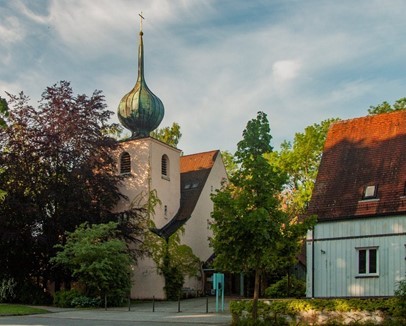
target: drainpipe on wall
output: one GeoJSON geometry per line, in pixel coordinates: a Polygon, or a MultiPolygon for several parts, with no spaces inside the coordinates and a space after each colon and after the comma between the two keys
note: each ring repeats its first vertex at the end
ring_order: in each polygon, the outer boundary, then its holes
{"type": "Polygon", "coordinates": [[[315,294],[314,286],[314,282],[315,278],[314,273],[315,269],[315,265],[314,261],[315,261],[314,257],[315,251],[314,245],[315,235],[315,225],[312,230],[312,268],[311,287],[312,287],[311,296],[313,299],[315,294]]]}

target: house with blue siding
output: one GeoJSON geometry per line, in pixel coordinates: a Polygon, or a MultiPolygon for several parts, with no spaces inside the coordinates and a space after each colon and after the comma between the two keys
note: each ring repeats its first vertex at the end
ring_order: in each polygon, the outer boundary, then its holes
{"type": "Polygon", "coordinates": [[[366,297],[393,296],[398,281],[405,279],[406,269],[406,110],[397,112],[375,115],[338,122],[332,125],[328,133],[311,201],[308,210],[308,215],[317,215],[318,221],[314,229],[308,232],[306,243],[307,265],[307,297],[366,297]]]}

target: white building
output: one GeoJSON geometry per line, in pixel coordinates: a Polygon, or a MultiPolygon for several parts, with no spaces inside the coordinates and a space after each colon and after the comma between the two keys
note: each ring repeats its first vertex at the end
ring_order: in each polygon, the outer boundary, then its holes
{"type": "Polygon", "coordinates": [[[335,123],[329,130],[308,214],[316,214],[319,220],[313,231],[309,231],[307,239],[307,297],[359,297],[392,296],[396,288],[397,282],[405,278],[406,270],[406,110],[392,113],[370,116],[335,123]]]}
{"type": "MultiPolygon", "coordinates": [[[[211,233],[209,226],[213,204],[210,198],[210,194],[221,186],[221,182],[228,177],[219,150],[183,156],[180,150],[148,136],[150,132],[159,126],[164,114],[164,108],[162,102],[150,91],[145,82],[144,73],[143,35],[141,31],[140,36],[138,71],[137,81],[133,89],[122,98],[118,110],[118,116],[121,123],[132,132],[132,138],[121,143],[120,149],[117,153],[118,170],[125,176],[125,180],[120,190],[130,201],[146,201],[151,191],[155,191],[160,203],[155,208],[153,219],[156,229],[153,231],[165,240],[182,226],[185,231],[181,238],[181,243],[189,246],[201,262],[205,262],[212,256],[213,252],[209,245],[209,237],[211,233]]],[[[134,285],[131,292],[131,297],[140,299],[147,298],[165,299],[164,280],[152,258],[142,258],[134,268],[134,285]]],[[[186,280],[184,286],[192,291],[202,292],[204,276],[186,280]]],[[[122,201],[117,209],[119,211],[125,210],[130,202],[122,201]]]]}

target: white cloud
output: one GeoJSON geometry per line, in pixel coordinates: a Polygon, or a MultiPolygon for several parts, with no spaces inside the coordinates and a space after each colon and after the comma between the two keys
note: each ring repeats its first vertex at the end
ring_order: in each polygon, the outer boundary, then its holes
{"type": "Polygon", "coordinates": [[[272,68],[274,77],[277,83],[278,82],[283,82],[296,78],[301,66],[300,62],[293,60],[282,60],[274,63],[272,68]]]}

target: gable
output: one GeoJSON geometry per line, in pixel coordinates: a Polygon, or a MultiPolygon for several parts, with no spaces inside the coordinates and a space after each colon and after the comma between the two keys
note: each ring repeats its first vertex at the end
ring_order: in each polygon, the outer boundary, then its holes
{"type": "Polygon", "coordinates": [[[370,116],[339,122],[332,125],[328,133],[311,202],[309,205],[308,214],[317,214],[319,221],[352,217],[388,215],[406,212],[406,198],[405,194],[406,172],[406,110],[397,112],[370,116]],[[371,196],[375,190],[376,194],[371,196]]]}
{"type": "Polygon", "coordinates": [[[218,150],[207,152],[194,154],[181,157],[180,161],[181,179],[181,192],[180,207],[174,218],[170,221],[162,228],[153,230],[157,234],[165,238],[167,238],[177,231],[191,216],[199,199],[201,193],[205,185],[215,161],[220,151],[218,150]]]}

